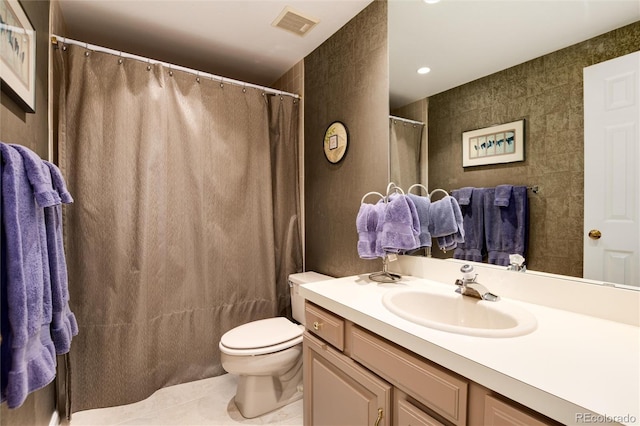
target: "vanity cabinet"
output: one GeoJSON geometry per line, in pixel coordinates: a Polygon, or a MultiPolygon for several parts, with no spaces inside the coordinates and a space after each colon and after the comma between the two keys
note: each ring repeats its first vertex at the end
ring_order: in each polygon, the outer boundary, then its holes
{"type": "Polygon", "coordinates": [[[332,425],[339,426],[368,425],[387,426],[391,425],[388,418],[391,412],[391,385],[370,372],[355,362],[318,339],[306,333],[304,339],[304,390],[305,394],[304,409],[305,425],[332,425]]]}
{"type": "Polygon", "coordinates": [[[508,425],[534,426],[559,424],[393,343],[307,300],[305,315],[307,329],[304,335],[304,422],[306,426],[343,425],[453,426],[508,425]]]}

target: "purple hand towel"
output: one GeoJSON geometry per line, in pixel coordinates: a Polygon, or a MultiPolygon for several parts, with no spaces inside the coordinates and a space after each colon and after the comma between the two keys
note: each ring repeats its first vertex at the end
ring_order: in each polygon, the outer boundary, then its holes
{"type": "Polygon", "coordinates": [[[512,185],[500,185],[495,188],[495,196],[494,205],[501,207],[508,207],[511,198],[513,187],[512,185]]]}
{"type": "Polygon", "coordinates": [[[60,198],[62,203],[67,204],[73,203],[73,199],[71,195],[67,189],[66,184],[63,177],[61,172],[58,167],[51,163],[47,161],[43,160],[42,162],[48,167],[52,182],[54,188],[60,198]]]}
{"type": "Polygon", "coordinates": [[[473,191],[476,188],[470,187],[465,187],[453,192],[456,192],[456,196],[455,197],[453,197],[457,199],[460,206],[465,206],[470,204],[471,202],[473,191]]]}
{"type": "MultiPolygon", "coordinates": [[[[69,353],[72,337],[78,334],[78,328],[75,316],[71,311],[69,305],[68,277],[64,250],[62,226],[62,209],[61,204],[45,208],[45,224],[47,235],[48,263],[51,280],[52,304],[52,315],[51,333],[57,355],[69,353]]],[[[68,191],[60,170],[53,164],[43,161],[44,172],[51,174],[53,185],[63,203],[68,204],[73,202],[71,195],[68,191]]]]}
{"type": "Polygon", "coordinates": [[[458,243],[464,242],[464,229],[462,213],[456,199],[450,196],[447,196],[439,200],[431,203],[429,221],[429,229],[432,236],[436,238],[440,249],[446,251],[455,249],[458,243]]]}
{"type": "Polygon", "coordinates": [[[493,264],[509,266],[509,254],[519,254],[525,257],[528,235],[528,202],[526,186],[514,186],[512,192],[512,199],[507,207],[495,206],[495,189],[487,189],[485,195],[484,210],[485,216],[484,220],[486,240],[488,255],[488,262],[493,264]]]}
{"type": "MultiPolygon", "coordinates": [[[[469,203],[465,205],[461,204],[460,208],[463,216],[464,238],[464,243],[458,244],[454,252],[454,258],[464,260],[482,262],[485,254],[484,223],[484,188],[473,188],[472,194],[468,198],[469,203]]],[[[459,191],[452,191],[452,197],[467,196],[459,191]]]]}
{"type": "Polygon", "coordinates": [[[432,243],[432,237],[429,228],[429,220],[430,200],[428,196],[419,196],[411,193],[407,195],[414,204],[416,209],[419,225],[420,232],[418,237],[419,241],[419,247],[431,247],[432,243]]]}
{"type": "Polygon", "coordinates": [[[403,253],[406,251],[416,249],[419,245],[418,237],[420,232],[419,223],[415,206],[406,195],[392,194],[385,206],[384,215],[384,219],[382,223],[382,231],[380,235],[381,245],[382,250],[387,253],[403,253]]]}
{"type": "Polygon", "coordinates": [[[46,207],[58,204],[61,202],[59,195],[54,189],[51,178],[51,174],[45,171],[42,166],[42,159],[32,151],[25,147],[20,145],[11,145],[14,149],[18,151],[22,157],[27,177],[32,186],[34,195],[36,200],[41,207],[46,207]]]}
{"type": "Polygon", "coordinates": [[[374,259],[380,257],[385,254],[379,252],[376,248],[377,236],[377,230],[379,218],[379,211],[382,211],[378,204],[369,204],[363,203],[360,207],[356,220],[356,226],[359,239],[358,238],[357,248],[359,257],[365,259],[374,259]]]}
{"type": "Polygon", "coordinates": [[[20,407],[29,393],[44,387],[54,379],[56,362],[54,345],[50,337],[51,309],[51,291],[48,268],[44,261],[47,250],[44,211],[34,200],[47,201],[54,193],[51,187],[47,188],[44,180],[32,188],[28,175],[27,167],[20,152],[11,146],[0,142],[0,150],[4,164],[2,172],[2,248],[4,259],[2,277],[3,297],[5,293],[9,334],[3,334],[8,324],[3,324],[2,354],[9,357],[2,356],[2,371],[7,373],[3,378],[1,391],[2,401],[6,400],[9,408],[20,407]]]}

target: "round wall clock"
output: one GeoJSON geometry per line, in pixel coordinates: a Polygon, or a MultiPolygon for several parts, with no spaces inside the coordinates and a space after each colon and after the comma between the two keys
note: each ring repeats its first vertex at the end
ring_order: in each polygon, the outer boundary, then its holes
{"type": "Polygon", "coordinates": [[[332,163],[337,163],[343,159],[348,147],[348,133],[344,124],[338,121],[331,124],[327,129],[324,136],[324,152],[328,161],[332,163]]]}

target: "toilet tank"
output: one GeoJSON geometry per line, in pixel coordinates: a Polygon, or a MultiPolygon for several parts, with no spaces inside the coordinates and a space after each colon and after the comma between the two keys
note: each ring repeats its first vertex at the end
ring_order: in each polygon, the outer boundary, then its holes
{"type": "Polygon", "coordinates": [[[305,324],[304,303],[305,299],[299,293],[299,285],[314,282],[335,279],[333,277],[310,271],[308,272],[298,273],[289,275],[289,279],[288,280],[290,288],[292,312],[293,319],[302,324],[305,324]]]}

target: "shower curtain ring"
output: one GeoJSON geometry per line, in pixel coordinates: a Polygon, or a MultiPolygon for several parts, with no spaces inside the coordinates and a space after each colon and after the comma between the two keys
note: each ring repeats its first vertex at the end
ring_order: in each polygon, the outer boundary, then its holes
{"type": "Polygon", "coordinates": [[[196,76],[196,82],[199,83],[200,83],[199,71],[198,73],[197,71],[196,76]]]}
{"type": "Polygon", "coordinates": [[[220,88],[224,88],[224,78],[221,77],[220,84],[220,88]]]}
{"type": "Polygon", "coordinates": [[[150,59],[148,59],[147,71],[150,71],[151,70],[150,59]]]}
{"type": "Polygon", "coordinates": [[[246,84],[243,84],[243,87],[242,92],[245,93],[246,93],[246,84]]]}

